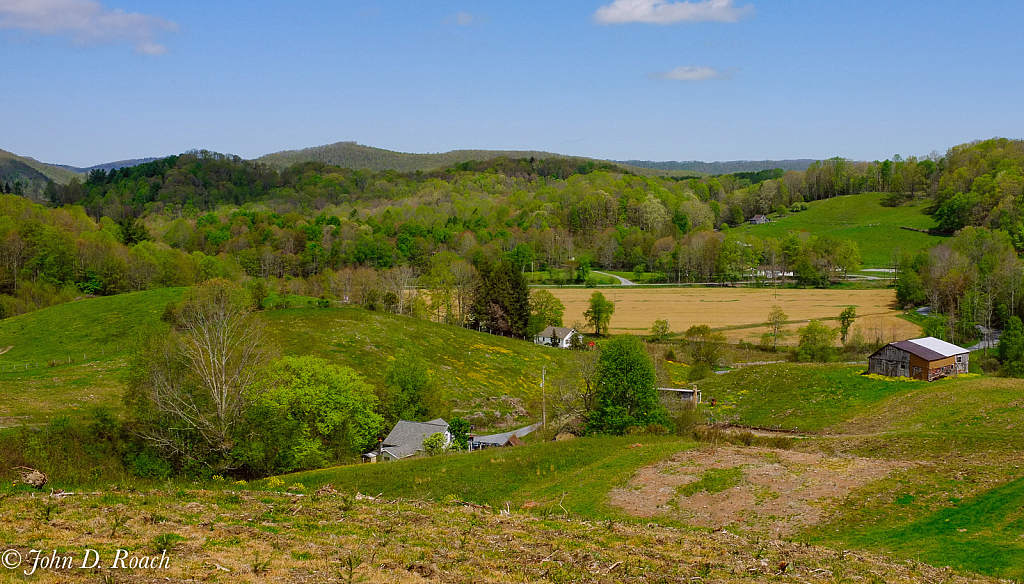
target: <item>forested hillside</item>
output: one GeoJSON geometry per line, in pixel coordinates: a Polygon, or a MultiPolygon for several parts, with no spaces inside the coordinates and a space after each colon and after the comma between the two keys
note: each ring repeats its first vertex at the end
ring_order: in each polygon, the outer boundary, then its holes
{"type": "MultiPolygon", "coordinates": [[[[897,294],[901,302],[910,305],[930,304],[941,317],[934,320],[931,333],[955,342],[967,341],[979,336],[975,325],[1000,328],[1013,327],[1015,318],[1023,315],[1021,303],[1024,290],[1024,273],[1019,256],[1024,243],[1024,140],[994,139],[956,146],[936,162],[934,177],[925,183],[939,228],[951,232],[956,231],[956,236],[947,243],[916,254],[906,254],[901,264],[897,294]]],[[[893,190],[892,204],[899,204],[913,195],[893,190]]],[[[1017,341],[1017,336],[1007,336],[1021,345],[1012,351],[1024,351],[1024,341],[1017,341]]]]}
{"type": "MultiPolygon", "coordinates": [[[[521,270],[544,271],[551,282],[586,282],[592,268],[651,273],[664,282],[730,282],[789,271],[798,285],[828,285],[862,264],[857,232],[829,231],[797,219],[810,202],[863,192],[879,192],[877,212],[907,217],[908,226],[857,215],[865,228],[928,229],[919,210],[932,211],[941,229],[977,228],[958,237],[973,238],[967,248],[958,239],[917,256],[910,247],[901,269],[901,302],[930,302],[951,317],[947,337],[963,336],[972,322],[1000,323],[1020,309],[1017,287],[986,280],[995,267],[1011,274],[1021,243],[1021,141],[993,140],[955,147],[946,155],[855,164],[838,158],[812,163],[806,172],[779,170],[685,179],[637,175],[613,164],[582,159],[504,158],[465,162],[425,172],[369,171],[309,162],[278,171],[263,163],[199,150],[115,171],[93,170],[85,181],[49,186],[50,207],[7,196],[0,205],[0,238],[3,260],[0,274],[3,314],[18,314],[75,293],[110,294],[153,287],[188,285],[215,275],[241,280],[255,279],[288,291],[376,304],[400,286],[415,283],[438,292],[423,310],[446,322],[466,323],[479,273],[499,259],[521,270]],[[769,214],[793,229],[734,229],[756,214],[769,214]],[[914,217],[896,208],[910,203],[914,217]],[[998,261],[977,254],[992,249],[998,261]]],[[[871,265],[892,260],[872,250],[871,265]]],[[[417,307],[389,305],[396,312],[417,307]]]]}
{"type": "MultiPolygon", "coordinates": [[[[857,248],[834,238],[795,234],[785,243],[746,236],[730,238],[721,230],[757,212],[802,201],[803,184],[785,177],[751,186],[751,182],[773,173],[684,180],[638,176],[610,164],[578,159],[491,159],[423,173],[371,172],[307,162],[278,172],[261,163],[200,150],[110,172],[94,169],[85,181],[52,188],[53,201],[64,209],[45,208],[16,197],[5,199],[0,234],[7,258],[0,276],[3,292],[16,297],[23,286],[67,287],[99,294],[190,284],[214,274],[236,278],[273,278],[279,286],[299,279],[313,288],[298,291],[356,296],[318,282],[339,272],[407,270],[426,276],[419,284],[433,287],[454,278],[453,262],[470,266],[470,288],[477,272],[494,260],[505,259],[517,267],[551,271],[556,279],[585,282],[592,267],[657,272],[668,281],[737,281],[767,258],[799,268],[802,283],[824,284],[857,265],[857,248]]],[[[18,313],[46,303],[26,300],[5,313],[18,313]]],[[[440,318],[455,310],[461,323],[467,310],[447,307],[440,318]]]]}
{"type": "Polygon", "coordinates": [[[51,181],[60,184],[66,184],[78,176],[73,170],[38,162],[32,158],[22,157],[6,151],[0,150],[0,191],[31,197],[37,200],[51,200],[54,186],[48,186],[51,181]]]}

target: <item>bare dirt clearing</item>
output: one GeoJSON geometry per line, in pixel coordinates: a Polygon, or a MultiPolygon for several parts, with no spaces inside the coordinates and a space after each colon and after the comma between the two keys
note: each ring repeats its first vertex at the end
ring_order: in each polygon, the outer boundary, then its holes
{"type": "MultiPolygon", "coordinates": [[[[792,321],[805,321],[811,319],[836,318],[846,306],[856,306],[858,318],[855,325],[869,341],[878,337],[886,341],[917,336],[920,327],[897,317],[902,313],[895,309],[895,291],[888,289],[856,290],[821,290],[729,288],[610,288],[601,290],[606,298],[616,303],[609,330],[613,334],[643,334],[648,332],[656,319],[667,319],[672,331],[681,332],[693,325],[705,324],[715,328],[748,326],[725,331],[730,341],[745,340],[756,341],[766,329],[762,326],[774,305],[779,305],[792,321]]],[[[586,322],[584,315],[593,289],[564,289],[550,288],[550,292],[565,304],[564,322],[568,325],[586,322]]],[[[800,322],[789,326],[792,331],[804,324],[800,322]]]]}
{"type": "Polygon", "coordinates": [[[783,536],[819,522],[827,515],[830,502],[838,501],[853,491],[894,471],[908,468],[915,463],[851,457],[831,458],[819,454],[775,449],[726,447],[679,453],[669,460],[640,470],[627,486],[611,492],[611,503],[631,514],[644,517],[662,516],[680,520],[693,525],[718,529],[734,525],[783,536]]]}

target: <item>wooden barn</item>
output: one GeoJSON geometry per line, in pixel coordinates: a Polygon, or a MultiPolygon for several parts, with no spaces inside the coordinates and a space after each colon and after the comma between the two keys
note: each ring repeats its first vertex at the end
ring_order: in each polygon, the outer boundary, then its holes
{"type": "Polygon", "coordinates": [[[969,350],[932,337],[892,342],[869,356],[869,373],[893,377],[909,377],[921,380],[930,381],[951,375],[968,372],[969,350]]]}

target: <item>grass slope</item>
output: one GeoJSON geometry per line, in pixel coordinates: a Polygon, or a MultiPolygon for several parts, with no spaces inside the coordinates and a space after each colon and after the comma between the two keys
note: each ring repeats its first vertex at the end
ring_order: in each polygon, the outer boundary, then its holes
{"type": "Polygon", "coordinates": [[[932,246],[947,238],[899,228],[931,229],[936,226],[934,220],[922,212],[928,203],[920,202],[893,208],[883,206],[879,203],[885,194],[879,192],[838,197],[809,203],[808,210],[773,219],[771,223],[757,226],[748,224],[737,229],[730,230],[730,233],[748,233],[762,238],[767,237],[783,238],[791,231],[806,231],[818,235],[827,233],[836,237],[852,239],[859,244],[863,266],[870,268],[887,267],[893,250],[911,252],[932,246]]]}
{"type": "MultiPolygon", "coordinates": [[[[566,351],[417,319],[350,308],[330,309],[296,309],[264,312],[264,317],[268,324],[271,337],[286,354],[315,354],[363,373],[370,382],[381,385],[387,364],[399,353],[410,353],[421,358],[427,363],[433,377],[442,389],[445,400],[454,404],[506,395],[516,398],[529,399],[539,395],[542,368],[546,367],[549,373],[561,367],[567,357],[566,351]]],[[[503,407],[494,401],[489,409],[499,410],[503,407]]]]}
{"type": "Polygon", "coordinates": [[[763,426],[774,426],[826,433],[823,437],[805,442],[803,447],[850,456],[860,456],[913,462],[909,470],[897,472],[852,494],[826,522],[808,530],[802,537],[818,543],[868,549],[1005,578],[1024,579],[1024,542],[1019,538],[1024,522],[1024,442],[1024,381],[972,376],[933,382],[877,380],[860,375],[865,366],[784,364],[744,368],[700,383],[705,400],[716,397],[720,406],[713,409],[716,420],[763,426]]]}
{"type": "MultiPolygon", "coordinates": [[[[375,385],[382,385],[386,366],[397,353],[410,352],[426,360],[448,406],[506,414],[513,408],[509,403],[487,398],[506,396],[528,400],[538,393],[541,369],[557,370],[568,355],[556,349],[406,317],[351,308],[313,309],[306,308],[262,312],[271,340],[289,355],[316,354],[336,363],[354,368],[375,385]]],[[[161,328],[159,318],[167,302],[180,300],[183,290],[178,288],[80,300],[0,321],[0,349],[11,348],[0,356],[0,380],[5,398],[0,405],[0,426],[19,422],[36,423],[55,415],[72,413],[89,405],[118,406],[122,388],[118,376],[138,335],[161,328]]]]}
{"type": "MultiPolygon", "coordinates": [[[[897,495],[884,506],[875,506],[869,510],[844,514],[842,518],[818,530],[812,541],[840,541],[847,545],[878,550],[938,565],[948,565],[961,570],[969,570],[999,577],[1018,580],[1024,577],[1024,543],[1020,536],[1024,527],[1024,478],[1016,478],[1002,485],[961,500],[953,497],[948,507],[929,513],[931,505],[918,502],[920,487],[916,485],[897,490],[897,495]],[[837,534],[823,533],[840,524],[844,528],[837,534]]],[[[942,485],[930,484],[931,492],[947,492],[942,485]]],[[[886,480],[880,487],[890,489],[897,486],[886,480]]]]}
{"type": "Polygon", "coordinates": [[[720,375],[713,376],[699,383],[704,403],[716,398],[717,406],[711,410],[716,421],[763,427],[772,427],[810,432],[821,432],[855,416],[868,406],[926,384],[926,382],[910,381],[895,382],[872,379],[862,375],[867,366],[859,365],[775,364],[745,367],[720,375]]]}
{"type": "Polygon", "coordinates": [[[545,443],[519,447],[371,465],[356,465],[301,473],[285,477],[290,484],[294,479],[313,489],[327,483],[342,490],[376,494],[381,493],[388,498],[441,499],[452,496],[462,500],[499,507],[507,504],[516,509],[531,501],[539,507],[562,511],[556,506],[593,518],[619,516],[620,512],[606,505],[607,495],[614,488],[624,485],[639,468],[656,463],[675,453],[694,447],[694,442],[673,437],[594,437],[563,442],[545,443]]]}

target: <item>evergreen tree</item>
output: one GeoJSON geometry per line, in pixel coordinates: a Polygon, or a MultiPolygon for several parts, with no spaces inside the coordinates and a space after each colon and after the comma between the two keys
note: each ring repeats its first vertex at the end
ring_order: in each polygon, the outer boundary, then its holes
{"type": "Polygon", "coordinates": [[[150,240],[150,237],[147,228],[142,222],[131,216],[126,216],[118,221],[119,233],[119,238],[124,245],[134,245],[142,241],[150,240]]]}
{"type": "Polygon", "coordinates": [[[500,261],[490,266],[485,265],[480,271],[480,282],[477,288],[473,304],[473,316],[477,323],[498,334],[525,337],[528,332],[530,314],[529,289],[525,277],[512,263],[500,261]]]}

